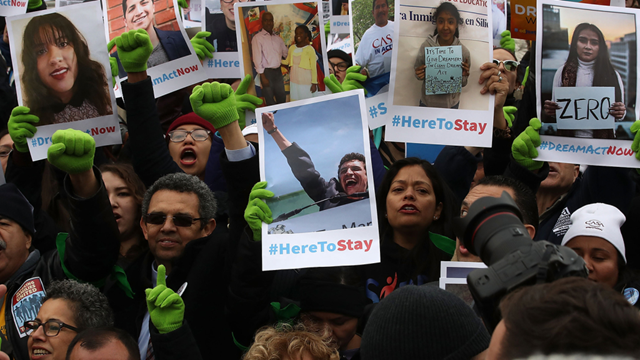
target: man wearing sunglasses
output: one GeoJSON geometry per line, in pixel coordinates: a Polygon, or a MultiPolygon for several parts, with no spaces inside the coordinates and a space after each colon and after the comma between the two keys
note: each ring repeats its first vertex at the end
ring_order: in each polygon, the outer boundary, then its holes
{"type": "Polygon", "coordinates": [[[113,315],[107,299],[97,288],[89,284],[82,284],[72,280],[54,281],[47,289],[47,294],[36,317],[24,322],[24,327],[28,336],[28,342],[29,358],[33,360],[43,359],[64,360],[66,355],[68,347],[76,335],[86,329],[113,325],[113,315]]]}

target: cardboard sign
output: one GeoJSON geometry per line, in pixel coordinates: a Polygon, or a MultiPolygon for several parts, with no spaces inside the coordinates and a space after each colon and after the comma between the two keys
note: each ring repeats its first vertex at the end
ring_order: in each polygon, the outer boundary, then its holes
{"type": "Polygon", "coordinates": [[[36,317],[42,304],[42,302],[46,294],[42,280],[38,277],[27,279],[11,298],[11,309],[15,325],[17,329],[18,333],[21,338],[27,336],[24,322],[36,319],[36,317]]]}
{"type": "Polygon", "coordinates": [[[463,61],[461,46],[447,46],[443,47],[425,47],[425,74],[426,78],[425,85],[425,92],[427,95],[434,94],[443,94],[460,93],[462,88],[462,69],[461,64],[463,61]]]}
{"type": "Polygon", "coordinates": [[[556,110],[557,128],[563,130],[577,130],[614,129],[615,124],[615,120],[613,116],[609,114],[609,109],[615,101],[615,88],[611,87],[559,87],[554,89],[557,103],[560,109],[556,110]]]}

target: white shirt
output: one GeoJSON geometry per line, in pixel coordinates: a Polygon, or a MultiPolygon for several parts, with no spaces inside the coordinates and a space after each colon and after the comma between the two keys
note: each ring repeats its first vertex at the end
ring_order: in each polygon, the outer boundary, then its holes
{"type": "Polygon", "coordinates": [[[265,68],[280,68],[282,59],[286,58],[288,55],[288,49],[283,40],[279,35],[269,34],[266,30],[262,29],[259,33],[254,36],[252,40],[252,55],[255,68],[258,74],[262,74],[265,68]]]}
{"type": "Polygon", "coordinates": [[[356,64],[367,67],[370,77],[375,77],[382,74],[390,72],[391,68],[391,62],[393,45],[394,27],[392,21],[388,21],[387,26],[381,27],[374,24],[364,34],[355,55],[355,60],[356,64]]]}
{"type": "MultiPolygon", "coordinates": [[[[589,62],[585,62],[578,59],[579,64],[577,73],[576,78],[576,87],[589,87],[593,86],[595,60],[589,62]]],[[[552,98],[554,102],[556,102],[555,93],[555,87],[563,87],[562,82],[562,72],[564,68],[564,65],[556,71],[553,81],[552,98]]],[[[621,78],[618,72],[615,71],[618,81],[621,92],[621,100],[623,103],[625,98],[624,91],[624,86],[621,78]]]]}

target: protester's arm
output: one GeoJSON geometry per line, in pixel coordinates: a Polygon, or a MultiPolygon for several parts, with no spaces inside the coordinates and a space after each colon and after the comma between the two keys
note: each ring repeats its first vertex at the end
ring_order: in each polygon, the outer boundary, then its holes
{"type": "Polygon", "coordinates": [[[426,42],[420,46],[416,60],[414,66],[415,73],[415,77],[419,80],[424,80],[425,78],[425,46],[426,42]]]}
{"type": "Polygon", "coordinates": [[[63,245],[64,249],[58,248],[59,252],[65,254],[61,261],[65,264],[64,271],[59,267],[63,264],[55,264],[58,274],[88,282],[94,282],[102,280],[107,277],[117,260],[119,252],[119,232],[107,194],[99,170],[93,166],[93,159],[95,152],[95,142],[91,136],[81,131],[68,129],[56,131],[52,137],[52,144],[48,151],[48,159],[51,164],[68,174],[63,182],[63,189],[67,194],[71,227],[70,233],[63,245]]]}
{"type": "Polygon", "coordinates": [[[271,112],[267,112],[262,114],[262,120],[263,126],[265,130],[269,134],[270,134],[273,139],[276,143],[281,151],[283,151],[292,145],[292,143],[286,139],[286,138],[282,133],[277,127],[274,120],[274,114],[271,112]]]}
{"type": "Polygon", "coordinates": [[[129,133],[134,169],[145,185],[149,187],[159,178],[169,173],[183,172],[180,168],[172,159],[165,141],[158,114],[151,79],[147,76],[146,63],[152,51],[150,39],[144,30],[134,30],[124,33],[110,42],[109,47],[112,48],[113,44],[117,45],[119,57],[128,75],[127,81],[122,82],[122,91],[126,104],[129,133]]]}

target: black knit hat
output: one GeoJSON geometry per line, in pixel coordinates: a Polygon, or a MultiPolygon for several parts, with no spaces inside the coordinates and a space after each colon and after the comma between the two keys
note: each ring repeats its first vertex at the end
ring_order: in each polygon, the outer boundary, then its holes
{"type": "Polygon", "coordinates": [[[36,234],[35,233],[33,214],[33,208],[31,205],[15,185],[11,183],[0,185],[0,216],[10,219],[21,225],[21,227],[32,235],[36,234]]]}
{"type": "Polygon", "coordinates": [[[490,342],[490,336],[481,321],[470,307],[462,300],[453,294],[433,286],[418,286],[408,285],[394,291],[378,304],[368,320],[363,335],[360,349],[363,360],[428,359],[467,360],[487,349],[490,342]]]}
{"type": "Polygon", "coordinates": [[[334,50],[329,50],[328,53],[327,57],[328,59],[336,57],[341,59],[347,63],[347,67],[351,67],[353,63],[351,56],[342,50],[338,49],[332,49],[334,50]]]}

